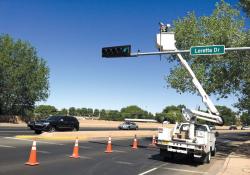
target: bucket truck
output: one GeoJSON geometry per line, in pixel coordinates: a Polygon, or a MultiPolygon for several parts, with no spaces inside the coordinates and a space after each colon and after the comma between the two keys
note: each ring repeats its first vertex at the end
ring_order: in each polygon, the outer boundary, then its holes
{"type": "MultiPolygon", "coordinates": [[[[158,138],[157,145],[160,149],[160,155],[166,157],[171,157],[175,154],[185,154],[191,157],[197,158],[205,163],[209,163],[211,159],[211,156],[215,156],[216,148],[215,144],[216,140],[215,133],[211,130],[208,125],[204,124],[197,124],[197,119],[198,119],[214,123],[218,125],[223,125],[224,122],[218,111],[208,96],[192,70],[185,59],[184,59],[180,53],[176,53],[177,57],[182,65],[187,71],[192,78],[192,82],[198,91],[201,97],[203,102],[207,108],[207,112],[195,110],[185,109],[187,108],[182,109],[182,114],[186,122],[180,123],[176,123],[175,128],[171,129],[164,127],[160,127],[158,130],[158,138]]],[[[165,25],[161,23],[161,30],[159,34],[157,34],[157,48],[161,51],[176,51],[174,32],[168,32],[169,25],[165,25]]]]}

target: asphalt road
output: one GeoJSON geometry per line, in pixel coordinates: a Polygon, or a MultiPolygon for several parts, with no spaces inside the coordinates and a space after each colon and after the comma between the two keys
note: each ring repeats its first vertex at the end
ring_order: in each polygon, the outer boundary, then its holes
{"type": "MultiPolygon", "coordinates": [[[[34,131],[29,129],[28,127],[0,127],[0,136],[6,136],[4,137],[8,136],[11,137],[9,136],[22,135],[35,135],[34,131]]],[[[79,131],[111,131],[116,130],[116,131],[119,129],[115,128],[98,127],[93,128],[91,127],[80,127],[79,131]]],[[[139,128],[139,130],[157,130],[154,128],[139,128]]]]}
{"type": "Polygon", "coordinates": [[[140,146],[138,150],[132,150],[130,144],[131,146],[132,139],[124,140],[112,140],[113,153],[108,154],[104,152],[106,148],[106,141],[92,140],[79,142],[80,150],[79,150],[81,158],[79,159],[74,159],[68,158],[72,153],[74,143],[69,141],[37,141],[37,151],[38,161],[41,163],[37,166],[31,167],[23,164],[28,160],[32,142],[31,140],[18,140],[13,137],[0,135],[0,174],[17,175],[21,174],[30,175],[36,174],[37,175],[52,175],[56,174],[65,175],[93,175],[99,174],[116,175],[128,175],[126,174],[134,175],[138,174],[142,175],[146,174],[153,175],[171,174],[175,175],[208,174],[215,174],[222,166],[227,155],[235,149],[235,147],[228,145],[231,141],[249,138],[249,136],[242,134],[222,134],[218,139],[218,154],[212,159],[211,163],[202,165],[197,162],[187,159],[186,157],[178,156],[173,160],[167,161],[162,159],[159,155],[159,149],[147,147],[152,140],[145,138],[139,140],[140,146]]]}

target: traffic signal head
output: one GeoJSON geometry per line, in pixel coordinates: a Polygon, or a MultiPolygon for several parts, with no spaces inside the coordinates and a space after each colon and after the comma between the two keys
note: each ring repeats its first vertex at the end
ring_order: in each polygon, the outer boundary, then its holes
{"type": "Polygon", "coordinates": [[[131,45],[123,45],[125,46],[120,46],[108,47],[102,48],[102,57],[112,58],[113,57],[130,57],[131,53],[131,45]]]}

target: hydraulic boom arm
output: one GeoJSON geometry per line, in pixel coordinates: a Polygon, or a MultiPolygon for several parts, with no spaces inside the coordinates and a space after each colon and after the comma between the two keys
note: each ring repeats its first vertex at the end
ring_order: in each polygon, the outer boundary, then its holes
{"type": "MultiPolygon", "coordinates": [[[[177,52],[177,57],[178,57],[183,67],[187,70],[189,74],[192,78],[192,82],[195,86],[199,93],[202,98],[202,102],[204,103],[208,110],[208,113],[200,111],[195,110],[183,109],[182,112],[185,119],[189,122],[194,124],[195,123],[197,118],[214,123],[218,124],[219,125],[223,125],[224,123],[223,119],[220,115],[218,111],[204,90],[202,86],[196,77],[194,73],[186,61],[179,52],[178,54],[177,52]]],[[[170,27],[170,25],[166,25],[164,26],[161,22],[161,27],[160,32],[157,36],[157,47],[158,47],[160,51],[177,51],[175,44],[174,32],[168,32],[168,27],[170,27]]]]}

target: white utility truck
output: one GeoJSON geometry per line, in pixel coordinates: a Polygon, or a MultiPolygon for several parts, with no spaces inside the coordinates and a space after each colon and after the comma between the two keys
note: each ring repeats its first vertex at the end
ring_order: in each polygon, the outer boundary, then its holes
{"type": "MultiPolygon", "coordinates": [[[[214,123],[218,125],[223,125],[224,123],[223,119],[220,115],[218,111],[208,96],[199,82],[194,73],[186,61],[180,53],[176,53],[177,57],[182,65],[187,71],[192,78],[192,82],[197,89],[201,97],[203,102],[207,108],[207,112],[200,111],[196,110],[182,109],[183,118],[187,121],[184,123],[176,123],[175,127],[172,129],[163,126],[158,129],[158,140],[156,145],[160,148],[160,154],[165,157],[172,156],[177,153],[186,155],[200,159],[203,163],[210,163],[211,157],[215,155],[216,149],[215,143],[216,141],[215,132],[211,130],[209,126],[205,124],[197,124],[197,119],[203,120],[214,123]]],[[[174,32],[169,32],[168,29],[171,26],[161,24],[160,27],[161,27],[160,32],[157,36],[157,46],[160,51],[176,51],[174,32]]]]}

